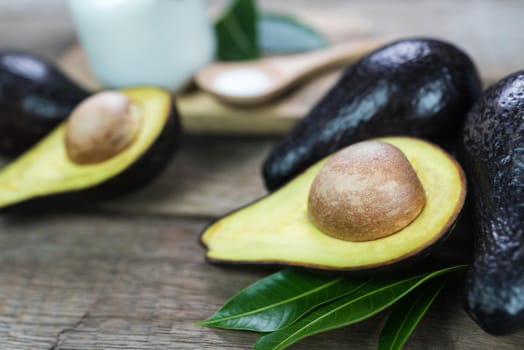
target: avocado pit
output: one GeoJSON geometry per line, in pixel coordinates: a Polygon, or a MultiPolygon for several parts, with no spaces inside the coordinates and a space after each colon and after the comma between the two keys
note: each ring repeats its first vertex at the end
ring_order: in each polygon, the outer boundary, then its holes
{"type": "Polygon", "coordinates": [[[67,123],[65,141],[67,154],[71,161],[78,164],[93,164],[102,162],[111,158],[120,153],[132,144],[139,130],[140,122],[138,107],[126,94],[116,91],[106,91],[91,96],[78,105],[72,112],[67,123]]]}
{"type": "Polygon", "coordinates": [[[322,232],[338,239],[357,242],[374,240],[394,234],[409,225],[420,214],[426,203],[425,191],[415,171],[406,156],[396,147],[388,143],[377,141],[365,141],[350,146],[334,154],[319,171],[311,186],[308,199],[308,209],[310,220],[322,232]]]}
{"type": "MultiPolygon", "coordinates": [[[[202,234],[201,241],[206,250],[206,257],[211,263],[230,264],[244,264],[264,266],[270,264],[327,270],[387,272],[391,269],[399,269],[426,258],[433,253],[439,254],[441,245],[450,235],[463,205],[466,193],[466,180],[459,164],[447,153],[437,146],[424,140],[408,137],[387,137],[374,140],[396,146],[408,160],[422,186],[425,200],[422,210],[414,220],[398,231],[383,238],[364,241],[353,241],[334,238],[324,228],[313,222],[313,216],[322,217],[310,209],[309,215],[307,208],[313,182],[321,170],[333,156],[316,163],[280,189],[259,200],[224,217],[209,226],[202,234]]],[[[360,158],[369,170],[365,176],[371,177],[380,171],[370,166],[375,161],[380,167],[385,162],[391,162],[392,156],[385,156],[386,160],[363,161],[366,157],[360,158]]],[[[384,205],[385,199],[373,201],[374,216],[381,220],[386,210],[377,208],[384,205]]],[[[337,220],[348,215],[341,208],[337,220]]],[[[392,174],[397,171],[388,167],[386,171],[392,174]]],[[[463,254],[462,246],[457,254],[463,254]]],[[[340,197],[348,202],[348,197],[340,197]]],[[[378,223],[372,223],[372,227],[376,227],[378,223]]]]}

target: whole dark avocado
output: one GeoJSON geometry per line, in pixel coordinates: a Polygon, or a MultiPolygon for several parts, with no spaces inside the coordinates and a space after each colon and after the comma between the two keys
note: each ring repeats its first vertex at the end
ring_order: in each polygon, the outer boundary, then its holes
{"type": "Polygon", "coordinates": [[[263,174],[268,190],[275,190],[317,161],[339,149],[353,143],[369,138],[391,135],[407,135],[423,137],[441,143],[439,138],[460,134],[460,127],[468,111],[481,92],[481,83],[474,64],[466,54],[451,44],[431,39],[413,38],[394,42],[369,54],[348,68],[337,83],[303,119],[299,121],[271,153],[263,165],[263,174]]]}
{"type": "Polygon", "coordinates": [[[519,71],[503,79],[486,90],[483,96],[474,106],[468,115],[464,127],[463,136],[464,156],[463,162],[470,185],[475,223],[475,237],[474,260],[467,279],[465,293],[465,307],[472,317],[485,331],[495,334],[504,334],[524,327],[524,71],[519,71]]]}
{"type": "Polygon", "coordinates": [[[48,133],[68,116],[72,109],[82,100],[90,94],[79,87],[49,62],[41,58],[26,53],[9,51],[0,53],[0,151],[8,153],[17,153],[28,148],[48,133]]]}

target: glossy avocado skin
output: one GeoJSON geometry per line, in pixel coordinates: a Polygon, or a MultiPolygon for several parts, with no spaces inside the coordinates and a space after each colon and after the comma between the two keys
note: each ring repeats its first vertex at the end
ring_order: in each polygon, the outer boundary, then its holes
{"type": "Polygon", "coordinates": [[[20,52],[0,52],[0,151],[7,153],[18,153],[30,147],[48,133],[68,116],[72,109],[90,94],[75,84],[50,63],[36,56],[20,52]]]}
{"type": "Polygon", "coordinates": [[[277,189],[318,160],[345,146],[364,139],[389,135],[407,135],[423,137],[438,142],[440,137],[460,132],[460,126],[468,110],[481,93],[481,85],[475,66],[466,54],[450,44],[430,39],[408,39],[394,42],[369,54],[347,69],[337,83],[321,100],[286,136],[273,150],[263,165],[263,174],[267,189],[272,190],[277,189]]]}
{"type": "Polygon", "coordinates": [[[153,180],[168,165],[176,150],[179,142],[181,130],[180,117],[176,105],[172,102],[170,112],[163,129],[151,146],[130,166],[118,175],[90,188],[47,196],[35,198],[0,209],[1,212],[12,213],[16,214],[30,212],[52,212],[57,210],[66,211],[90,206],[95,202],[110,199],[129,194],[153,180]]]}
{"type": "Polygon", "coordinates": [[[474,106],[468,116],[464,127],[463,140],[464,147],[463,162],[471,187],[471,200],[474,207],[475,239],[474,261],[468,276],[465,293],[465,308],[485,331],[495,334],[504,334],[524,327],[524,70],[508,76],[486,90],[483,96],[474,106]]]}

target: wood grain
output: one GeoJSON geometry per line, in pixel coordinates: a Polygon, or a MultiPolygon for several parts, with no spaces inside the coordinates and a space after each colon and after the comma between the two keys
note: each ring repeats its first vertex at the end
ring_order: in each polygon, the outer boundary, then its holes
{"type": "Polygon", "coordinates": [[[250,271],[230,271],[206,266],[196,242],[198,233],[205,223],[198,222],[79,216],[60,217],[2,217],[0,239],[2,250],[0,257],[0,337],[3,349],[38,349],[179,348],[187,346],[212,348],[218,346],[228,347],[228,342],[203,328],[193,326],[192,323],[207,316],[221,301],[229,296],[230,288],[240,288],[263,274],[250,271]]]}
{"type": "Polygon", "coordinates": [[[261,177],[260,171],[262,162],[273,145],[274,139],[257,139],[238,137],[184,136],[180,143],[179,149],[165,171],[158,176],[152,183],[136,192],[123,197],[99,204],[98,209],[118,213],[188,217],[217,218],[266,194],[261,177]]]}
{"type": "MultiPolygon", "coordinates": [[[[202,249],[197,243],[198,234],[207,222],[202,220],[156,219],[77,214],[26,217],[4,216],[0,220],[0,338],[3,349],[233,349],[250,349],[256,340],[256,334],[251,333],[216,330],[194,326],[193,322],[206,318],[237,291],[273,271],[221,267],[208,265],[203,258],[202,249]]],[[[410,340],[406,349],[520,349],[524,343],[524,331],[511,336],[495,338],[485,334],[471,321],[460,307],[460,279],[454,281],[434,306],[410,340]]],[[[292,348],[299,349],[337,349],[352,346],[359,349],[373,349],[385,315],[380,315],[365,322],[304,340],[292,348]]]]}

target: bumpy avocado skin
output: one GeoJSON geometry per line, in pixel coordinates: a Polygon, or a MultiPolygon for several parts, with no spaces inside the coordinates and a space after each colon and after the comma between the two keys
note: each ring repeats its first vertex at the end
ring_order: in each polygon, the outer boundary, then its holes
{"type": "Polygon", "coordinates": [[[504,334],[524,327],[524,70],[508,76],[489,88],[468,114],[464,127],[463,139],[464,149],[463,161],[471,188],[475,225],[475,238],[474,261],[466,282],[465,297],[465,308],[486,332],[497,334],[504,334]]]}
{"type": "Polygon", "coordinates": [[[41,58],[21,52],[0,52],[0,151],[7,153],[18,153],[30,147],[48,133],[68,116],[72,109],[82,100],[90,94],[79,87],[50,63],[41,58]]]}
{"type": "Polygon", "coordinates": [[[275,190],[317,161],[343,147],[368,138],[390,135],[409,135],[423,137],[439,142],[439,137],[460,133],[460,127],[468,110],[481,93],[480,79],[474,65],[468,56],[453,45],[436,40],[415,38],[397,41],[375,51],[348,68],[338,82],[304,118],[300,121],[273,150],[263,165],[263,174],[267,189],[275,190]]]}

